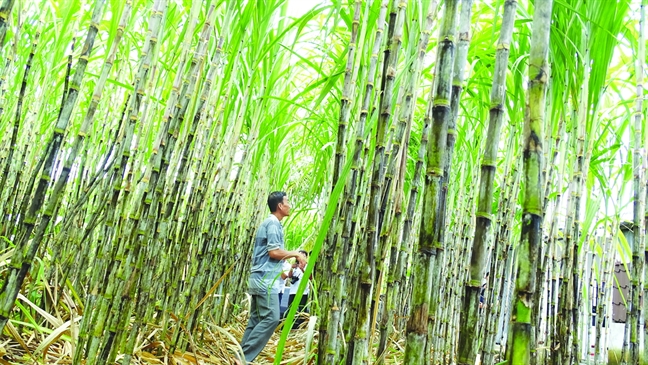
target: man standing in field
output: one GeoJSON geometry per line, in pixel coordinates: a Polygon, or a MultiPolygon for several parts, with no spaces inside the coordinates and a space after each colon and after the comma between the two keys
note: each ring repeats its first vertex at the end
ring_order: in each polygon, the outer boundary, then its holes
{"type": "Polygon", "coordinates": [[[280,310],[278,296],[281,285],[283,285],[282,272],[283,261],[288,258],[294,257],[303,265],[307,264],[305,257],[297,251],[284,251],[284,235],[281,220],[290,215],[290,206],[285,192],[272,192],[268,198],[268,206],[271,212],[270,216],[264,220],[257,231],[253,253],[251,273],[248,283],[248,291],[251,296],[250,317],[241,344],[247,362],[253,361],[265,346],[279,323],[280,317],[280,310]]]}

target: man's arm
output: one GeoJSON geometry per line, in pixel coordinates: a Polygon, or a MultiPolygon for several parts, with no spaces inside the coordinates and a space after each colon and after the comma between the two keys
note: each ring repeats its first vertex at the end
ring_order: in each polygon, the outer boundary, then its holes
{"type": "Polygon", "coordinates": [[[278,247],[277,249],[269,250],[268,253],[271,258],[277,260],[283,260],[294,257],[302,264],[305,265],[307,262],[306,258],[298,251],[287,251],[278,247]]]}

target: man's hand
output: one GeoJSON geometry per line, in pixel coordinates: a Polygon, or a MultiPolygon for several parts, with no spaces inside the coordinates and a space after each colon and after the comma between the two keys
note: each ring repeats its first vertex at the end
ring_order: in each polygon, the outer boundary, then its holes
{"type": "Polygon", "coordinates": [[[296,258],[299,263],[299,267],[303,270],[305,267],[307,263],[307,260],[303,254],[299,253],[296,257],[296,258]]]}

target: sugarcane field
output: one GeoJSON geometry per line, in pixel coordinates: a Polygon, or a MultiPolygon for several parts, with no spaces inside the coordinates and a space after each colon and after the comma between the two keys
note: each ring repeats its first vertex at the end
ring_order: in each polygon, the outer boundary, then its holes
{"type": "Polygon", "coordinates": [[[645,241],[648,213],[648,153],[646,0],[0,0],[0,364],[272,365],[648,365],[648,248],[645,241]]]}

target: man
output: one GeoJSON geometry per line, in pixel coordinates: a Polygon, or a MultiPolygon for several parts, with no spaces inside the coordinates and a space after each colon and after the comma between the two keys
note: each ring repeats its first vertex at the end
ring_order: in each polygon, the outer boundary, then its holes
{"type": "Polygon", "coordinates": [[[288,258],[295,257],[300,264],[305,265],[306,261],[305,257],[297,251],[284,251],[284,235],[281,220],[290,215],[290,206],[285,192],[272,192],[268,198],[268,206],[271,212],[270,216],[264,220],[257,231],[254,248],[251,273],[248,283],[248,291],[251,296],[250,318],[241,343],[246,362],[252,362],[265,346],[279,323],[280,313],[278,298],[280,287],[283,283],[282,276],[283,261],[288,258]]]}
{"type": "MultiPolygon", "coordinates": [[[[288,275],[289,278],[291,278],[291,285],[289,289],[289,296],[287,308],[286,313],[295,299],[295,298],[301,281],[304,275],[305,270],[307,266],[296,262],[292,267],[288,275]]],[[[306,287],[299,302],[298,308],[298,312],[303,312],[305,308],[308,301],[308,297],[310,286],[310,282],[306,287]]],[[[299,327],[304,321],[303,318],[297,318],[294,323],[292,328],[295,329],[299,327]]],[[[303,250],[298,250],[304,257],[308,257],[308,253],[303,250]]]]}
{"type": "Polygon", "coordinates": [[[287,304],[286,303],[288,298],[287,295],[284,301],[284,294],[286,287],[286,283],[289,274],[292,270],[292,265],[288,261],[284,261],[283,263],[281,276],[282,282],[280,285],[280,291],[278,297],[280,308],[280,318],[284,318],[284,313],[286,309],[287,304]]]}

